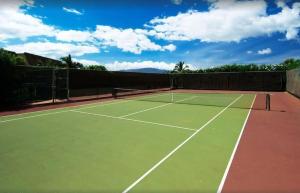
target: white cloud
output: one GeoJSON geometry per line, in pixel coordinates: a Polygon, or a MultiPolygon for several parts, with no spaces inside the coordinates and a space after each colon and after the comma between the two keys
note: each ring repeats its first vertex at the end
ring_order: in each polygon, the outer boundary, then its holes
{"type": "Polygon", "coordinates": [[[175,64],[175,63],[158,62],[152,61],[148,61],[130,62],[123,62],[115,61],[114,63],[110,63],[105,65],[108,69],[113,71],[124,70],[132,69],[147,68],[154,68],[166,70],[170,70],[174,68],[175,64]]]}
{"type": "Polygon", "coordinates": [[[21,0],[4,0],[5,4],[1,2],[0,13],[0,23],[4,24],[6,25],[0,25],[0,41],[4,42],[9,39],[15,38],[25,40],[29,37],[38,37],[42,36],[49,37],[56,37],[56,40],[66,42],[78,42],[89,43],[95,45],[116,47],[124,51],[139,54],[143,51],[173,51],[177,48],[173,44],[165,45],[159,45],[155,43],[148,38],[146,30],[138,29],[120,29],[108,26],[97,26],[96,31],[92,32],[85,30],[80,31],[78,30],[60,30],[52,26],[44,24],[42,20],[43,18],[39,16],[33,16],[26,14],[26,10],[23,9],[24,7],[33,6],[33,1],[27,1],[27,3],[21,0]]]}
{"type": "Polygon", "coordinates": [[[171,52],[176,50],[176,46],[173,44],[168,44],[170,45],[163,46],[163,50],[166,50],[171,51],[171,52]]]}
{"type": "Polygon", "coordinates": [[[45,56],[53,58],[58,58],[70,54],[74,56],[81,56],[85,54],[96,53],[100,52],[98,48],[94,46],[78,45],[67,43],[63,43],[43,42],[33,42],[29,43],[14,45],[10,45],[6,47],[5,48],[5,49],[17,52],[17,53],[21,53],[26,52],[33,53],[38,55],[45,56]]]}
{"type": "Polygon", "coordinates": [[[180,5],[182,2],[182,0],[171,0],[172,3],[176,5],[180,5]]]}
{"type": "Polygon", "coordinates": [[[37,42],[30,42],[23,45],[12,45],[11,47],[18,49],[23,48],[27,50],[18,50],[22,52],[31,50],[35,53],[39,52],[43,53],[57,55],[68,52],[78,54],[92,53],[99,52],[99,48],[106,47],[116,47],[125,52],[130,52],[138,55],[144,51],[172,51],[176,50],[176,46],[172,44],[161,45],[155,42],[153,36],[159,39],[172,40],[198,40],[208,42],[229,42],[233,41],[238,42],[246,38],[272,34],[276,32],[284,33],[287,40],[298,38],[300,26],[300,3],[295,3],[290,7],[281,0],[277,1],[277,6],[281,9],[280,12],[272,15],[267,15],[266,11],[267,5],[265,1],[257,0],[250,1],[220,0],[209,0],[211,5],[208,11],[199,11],[193,10],[170,17],[160,18],[155,18],[145,25],[147,29],[122,29],[109,26],[97,25],[95,31],[87,30],[67,30],[65,31],[43,23],[43,17],[28,15],[26,9],[34,6],[34,1],[30,0],[2,0],[0,8],[0,23],[5,24],[0,26],[0,41],[3,42],[13,38],[18,38],[24,40],[29,37],[33,37],[44,38],[53,37],[65,43],[37,42]],[[43,48],[42,45],[55,47],[43,48]],[[80,42],[80,45],[69,43],[80,42]]]}
{"type": "Polygon", "coordinates": [[[266,48],[266,49],[259,50],[257,53],[261,55],[267,55],[272,53],[272,50],[270,48],[266,48]]]}
{"type": "Polygon", "coordinates": [[[53,36],[55,31],[54,27],[44,24],[41,18],[35,17],[25,13],[24,7],[33,6],[33,1],[13,0],[2,0],[0,8],[0,41],[1,41],[13,38],[19,38],[23,40],[31,36],[53,36]]]}
{"type": "Polygon", "coordinates": [[[249,51],[248,49],[247,54],[252,54],[254,52],[250,50],[249,51]]]}
{"type": "Polygon", "coordinates": [[[73,60],[82,64],[86,66],[95,65],[100,65],[100,63],[97,63],[99,62],[93,60],[81,59],[73,58],[73,60]]]}
{"type": "Polygon", "coordinates": [[[90,41],[92,40],[92,36],[90,32],[86,31],[66,30],[68,31],[58,31],[56,34],[56,39],[61,41],[72,42],[85,42],[90,41]]]}
{"type": "MultiPolygon", "coordinates": [[[[116,62],[105,64],[105,65],[108,69],[113,71],[124,70],[132,69],[149,68],[155,68],[165,70],[173,70],[175,65],[175,63],[169,63],[162,61],[146,61],[128,62],[124,62],[114,61],[116,62]]],[[[196,68],[192,65],[190,64],[187,64],[191,70],[196,68]]]]}
{"type": "Polygon", "coordinates": [[[77,10],[76,9],[63,7],[63,9],[64,11],[78,15],[83,15],[83,13],[77,10]]]}
{"type": "Polygon", "coordinates": [[[161,46],[153,42],[146,36],[147,32],[146,30],[127,28],[129,29],[120,29],[108,26],[97,25],[96,31],[94,32],[93,36],[98,40],[100,44],[107,46],[113,46],[127,52],[131,52],[136,54],[140,54],[143,51],[149,50],[150,51],[164,51],[166,50],[173,51],[177,48],[172,44],[165,46],[161,46]]]}
{"type": "Polygon", "coordinates": [[[150,21],[149,25],[145,26],[151,28],[150,33],[160,39],[173,40],[198,40],[206,42],[237,42],[247,38],[268,35],[277,32],[284,33],[287,39],[295,39],[298,35],[300,24],[300,3],[294,3],[290,8],[282,1],[278,1],[277,6],[282,9],[280,12],[269,16],[266,11],[267,7],[267,2],[260,0],[246,1],[226,0],[228,1],[218,0],[210,0],[211,5],[208,11],[203,11],[191,10],[185,13],[180,13],[175,16],[160,18],[155,18],[150,21]]]}
{"type": "MultiPolygon", "coordinates": [[[[4,42],[14,38],[25,40],[29,37],[56,37],[56,40],[66,42],[79,42],[92,44],[94,46],[88,46],[95,48],[96,45],[105,46],[114,46],[124,51],[139,54],[143,51],[149,50],[150,51],[173,51],[177,48],[172,44],[162,46],[155,43],[146,36],[147,30],[135,29],[120,29],[107,26],[97,26],[97,30],[95,32],[74,30],[60,30],[52,26],[44,24],[42,20],[43,18],[39,16],[34,16],[27,14],[25,8],[34,6],[34,1],[12,0],[2,0],[0,8],[0,23],[6,25],[0,25],[0,41],[4,42]],[[96,37],[98,41],[94,41],[96,37]]],[[[59,46],[53,48],[49,47],[38,49],[31,49],[47,44],[44,42],[33,42],[22,45],[12,45],[11,48],[18,49],[19,52],[30,51],[34,53],[40,53],[45,54],[58,55],[62,52],[64,53],[68,50],[62,50],[68,48],[73,48],[68,52],[75,52],[75,55],[82,52],[73,49],[79,47],[75,45],[59,43],[47,43],[48,45],[59,46]],[[22,48],[27,50],[19,50],[22,48]]],[[[79,48],[87,48],[82,46],[79,48]]]]}

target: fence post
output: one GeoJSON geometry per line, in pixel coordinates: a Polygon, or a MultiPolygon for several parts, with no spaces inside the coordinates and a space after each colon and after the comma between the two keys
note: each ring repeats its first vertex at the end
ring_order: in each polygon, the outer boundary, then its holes
{"type": "Polygon", "coordinates": [[[56,79],[55,68],[52,68],[52,103],[55,103],[56,91],[56,79]]]}
{"type": "Polygon", "coordinates": [[[68,65],[67,68],[66,80],[67,94],[67,99],[68,101],[70,96],[69,87],[69,73],[70,69],[68,65]]]}
{"type": "Polygon", "coordinates": [[[174,88],[174,79],[171,75],[169,78],[170,78],[170,89],[173,90],[174,88]]]}

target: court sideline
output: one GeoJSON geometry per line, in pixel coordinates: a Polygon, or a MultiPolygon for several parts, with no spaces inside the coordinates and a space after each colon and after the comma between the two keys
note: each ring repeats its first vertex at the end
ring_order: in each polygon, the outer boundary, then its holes
{"type": "MultiPolygon", "coordinates": [[[[273,93],[272,98],[272,108],[270,112],[265,111],[253,110],[250,116],[239,146],[223,188],[223,193],[240,192],[300,192],[299,182],[300,180],[300,144],[299,140],[300,134],[299,124],[300,116],[300,101],[296,98],[288,93],[273,93]]],[[[254,109],[263,98],[258,97],[254,105],[254,109]]]]}

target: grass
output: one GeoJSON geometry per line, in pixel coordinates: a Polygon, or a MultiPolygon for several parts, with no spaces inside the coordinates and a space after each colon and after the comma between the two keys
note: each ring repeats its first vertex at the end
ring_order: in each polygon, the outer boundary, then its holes
{"type": "MultiPolygon", "coordinates": [[[[226,106],[209,106],[185,104],[167,103],[156,101],[149,102],[141,100],[121,100],[116,103],[95,104],[77,107],[45,111],[13,116],[1,117],[0,122],[0,192],[122,192],[179,145],[226,107],[229,103],[240,97],[232,106],[239,105],[244,108],[228,108],[144,178],[132,188],[129,192],[164,192],[216,192],[228,163],[230,157],[247,115],[252,102],[255,95],[219,94],[217,98],[210,96],[210,102],[219,101],[223,97],[226,102],[226,106]],[[119,118],[132,113],[124,119],[119,118]],[[191,129],[192,130],[182,129],[178,127],[191,129]],[[139,120],[145,122],[132,121],[139,120]]],[[[176,102],[191,97],[200,97],[209,96],[199,94],[174,94],[176,102]]]]}

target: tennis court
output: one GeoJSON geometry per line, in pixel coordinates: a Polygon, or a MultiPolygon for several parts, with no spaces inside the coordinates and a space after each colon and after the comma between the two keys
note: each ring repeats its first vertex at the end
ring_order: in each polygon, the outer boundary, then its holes
{"type": "Polygon", "coordinates": [[[96,103],[73,107],[0,117],[0,192],[144,192],[216,192],[221,190],[226,174],[255,98],[255,94],[208,94],[164,92],[131,97],[120,97],[112,101],[96,103]]]}

